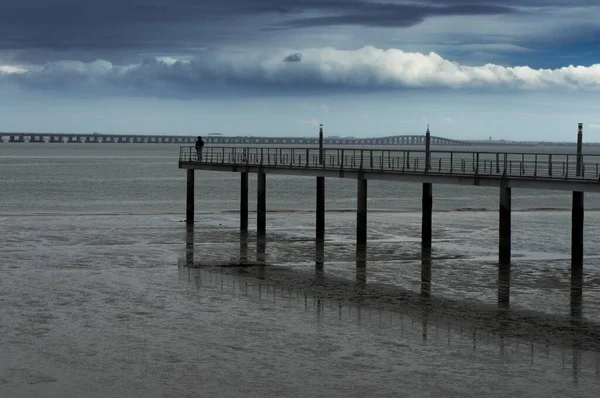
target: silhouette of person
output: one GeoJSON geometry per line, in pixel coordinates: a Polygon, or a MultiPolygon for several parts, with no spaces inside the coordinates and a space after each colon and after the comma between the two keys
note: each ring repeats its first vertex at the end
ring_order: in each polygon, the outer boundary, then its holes
{"type": "Polygon", "coordinates": [[[202,161],[202,149],[204,145],[204,141],[203,141],[201,136],[198,136],[195,146],[197,157],[197,161],[200,162],[202,161]]]}

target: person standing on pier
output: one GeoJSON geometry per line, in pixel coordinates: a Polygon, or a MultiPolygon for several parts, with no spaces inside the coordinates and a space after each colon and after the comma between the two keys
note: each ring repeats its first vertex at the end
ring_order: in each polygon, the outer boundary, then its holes
{"type": "Polygon", "coordinates": [[[203,141],[201,136],[198,136],[197,140],[195,144],[196,151],[197,155],[197,161],[200,162],[202,161],[202,149],[204,145],[204,141],[203,141]]]}

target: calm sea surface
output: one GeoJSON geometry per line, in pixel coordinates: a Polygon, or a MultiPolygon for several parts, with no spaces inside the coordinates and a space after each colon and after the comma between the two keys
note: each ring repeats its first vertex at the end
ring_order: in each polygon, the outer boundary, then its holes
{"type": "MultiPolygon", "coordinates": [[[[430,264],[420,261],[420,184],[369,181],[369,241],[365,261],[355,247],[356,181],[326,179],[326,241],[322,250],[314,245],[315,179],[301,177],[267,176],[267,266],[230,267],[242,258],[256,259],[255,231],[242,238],[238,230],[239,174],[196,172],[196,225],[192,231],[185,227],[185,172],[177,168],[178,145],[125,144],[0,144],[0,397],[180,397],[301,396],[345,397],[388,396],[432,397],[445,396],[551,396],[598,397],[600,383],[600,195],[586,194],[583,307],[570,300],[570,193],[513,189],[513,265],[510,277],[499,277],[497,262],[498,190],[490,188],[434,185],[433,258],[430,264]],[[510,284],[510,308],[498,308],[498,287],[510,284]],[[422,284],[422,276],[431,272],[431,284],[422,284]],[[421,295],[423,289],[431,291],[430,299],[421,295]]],[[[255,209],[255,178],[250,178],[250,209],[255,209]]],[[[561,148],[513,148],[509,149],[561,152],[561,148]]]]}

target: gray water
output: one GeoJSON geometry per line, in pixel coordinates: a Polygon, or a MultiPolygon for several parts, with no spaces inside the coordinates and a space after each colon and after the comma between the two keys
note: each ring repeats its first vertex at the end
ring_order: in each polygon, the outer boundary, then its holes
{"type": "MultiPolygon", "coordinates": [[[[184,224],[185,173],[177,168],[177,145],[0,144],[0,397],[391,396],[596,396],[600,379],[600,236],[596,227],[600,221],[600,196],[586,193],[585,264],[581,316],[572,317],[573,306],[570,300],[570,192],[513,190],[513,265],[510,277],[510,308],[498,309],[497,226],[498,191],[491,188],[434,185],[434,250],[431,265],[420,261],[420,185],[369,181],[369,240],[366,256],[355,248],[356,181],[326,180],[327,240],[322,250],[314,245],[315,182],[312,178],[268,176],[266,266],[232,267],[243,255],[256,260],[256,238],[253,230],[245,240],[238,232],[239,174],[196,172],[196,224],[191,232],[184,224]],[[431,268],[431,298],[422,297],[422,271],[431,268]]],[[[251,178],[250,197],[255,198],[255,181],[251,178]]]]}

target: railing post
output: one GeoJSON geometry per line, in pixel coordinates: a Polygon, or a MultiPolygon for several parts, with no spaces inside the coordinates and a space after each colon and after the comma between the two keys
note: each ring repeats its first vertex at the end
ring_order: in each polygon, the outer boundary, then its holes
{"type": "Polygon", "coordinates": [[[548,167],[548,174],[551,178],[552,174],[552,154],[549,154],[548,167]]]}
{"type": "Polygon", "coordinates": [[[500,160],[499,155],[500,157],[499,153],[496,153],[496,174],[500,174],[500,160]]]}
{"type": "Polygon", "coordinates": [[[361,149],[360,152],[360,165],[359,169],[363,170],[363,158],[364,150],[361,149]]]}
{"type": "Polygon", "coordinates": [[[222,163],[225,163],[225,147],[223,147],[222,150],[222,163]]]}
{"type": "Polygon", "coordinates": [[[525,156],[522,152],[521,161],[521,167],[520,176],[525,175],[525,156]]]}
{"type": "Polygon", "coordinates": [[[309,150],[307,147],[306,152],[306,168],[310,167],[309,166],[309,150]]]}
{"type": "Polygon", "coordinates": [[[537,162],[538,156],[536,152],[534,160],[535,163],[534,166],[534,178],[538,177],[537,176],[537,162]]]}
{"type": "Polygon", "coordinates": [[[454,174],[453,173],[453,152],[450,152],[450,175],[454,174]]]}
{"type": "Polygon", "coordinates": [[[475,175],[478,175],[479,173],[479,152],[477,152],[476,155],[476,162],[475,171],[475,175]]]}

